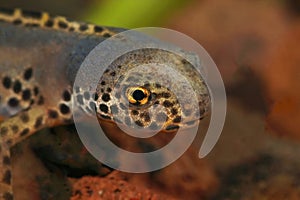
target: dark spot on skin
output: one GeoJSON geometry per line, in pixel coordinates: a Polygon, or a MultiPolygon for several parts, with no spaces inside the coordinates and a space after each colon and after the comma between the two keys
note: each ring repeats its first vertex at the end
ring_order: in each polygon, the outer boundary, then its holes
{"type": "Polygon", "coordinates": [[[162,86],[161,85],[156,83],[156,85],[155,83],[156,88],[161,88],[162,86]]]}
{"type": "Polygon", "coordinates": [[[27,23],[26,22],[25,27],[38,27],[41,26],[37,23],[27,23]]]}
{"type": "Polygon", "coordinates": [[[161,92],[160,94],[159,92],[158,94],[154,92],[154,93],[151,94],[157,98],[161,98],[162,96],[161,92]]]}
{"type": "Polygon", "coordinates": [[[157,114],[156,119],[158,122],[163,122],[167,121],[168,118],[166,114],[162,112],[161,112],[157,114]]]}
{"type": "Polygon", "coordinates": [[[19,130],[19,129],[17,125],[13,125],[12,124],[11,129],[13,132],[13,133],[17,133],[19,130]]]}
{"type": "Polygon", "coordinates": [[[112,113],[113,114],[117,114],[119,110],[117,106],[116,105],[112,105],[111,107],[110,105],[110,109],[112,113]]]}
{"type": "Polygon", "coordinates": [[[1,136],[5,136],[8,132],[8,128],[6,127],[2,127],[0,130],[0,132],[1,136]]]}
{"type": "Polygon", "coordinates": [[[38,87],[34,87],[33,92],[34,90],[34,94],[36,97],[39,93],[39,88],[38,87]]]}
{"type": "Polygon", "coordinates": [[[48,114],[49,118],[50,118],[54,119],[58,117],[58,115],[57,111],[53,110],[48,110],[48,114]]]}
{"type": "Polygon", "coordinates": [[[29,80],[31,79],[33,72],[32,68],[27,68],[29,69],[26,69],[24,73],[23,78],[28,81],[29,80]]]}
{"type": "Polygon", "coordinates": [[[59,21],[58,24],[59,28],[65,29],[68,28],[68,24],[67,23],[63,21],[59,21]]]}
{"type": "Polygon", "coordinates": [[[111,88],[107,88],[106,92],[107,91],[109,93],[113,90],[111,88]]]}
{"type": "Polygon", "coordinates": [[[120,103],[120,107],[122,110],[126,110],[128,108],[122,103],[120,103]]]}
{"type": "Polygon", "coordinates": [[[78,96],[77,94],[76,100],[77,98],[77,102],[81,105],[83,105],[84,104],[83,97],[80,93],[78,96]]]}
{"type": "Polygon", "coordinates": [[[108,102],[110,99],[110,95],[108,93],[104,93],[102,96],[102,100],[105,102],[108,102]]]}
{"type": "Polygon", "coordinates": [[[83,95],[86,100],[89,100],[90,98],[90,94],[87,90],[86,93],[85,91],[83,95]]]}
{"type": "Polygon", "coordinates": [[[171,101],[165,100],[163,103],[164,106],[167,107],[172,107],[173,105],[173,103],[169,102],[171,101]]]}
{"type": "Polygon", "coordinates": [[[141,113],[140,116],[142,118],[144,118],[145,122],[150,122],[151,118],[150,120],[150,116],[148,112],[143,112],[145,113],[141,113]]]}
{"type": "Polygon", "coordinates": [[[178,110],[176,108],[172,108],[171,111],[172,114],[174,115],[178,114],[178,110]]]}
{"type": "Polygon", "coordinates": [[[18,25],[22,24],[22,20],[20,19],[16,19],[12,22],[14,25],[18,25]]]}
{"type": "Polygon", "coordinates": [[[41,116],[37,118],[35,122],[34,127],[36,129],[40,127],[42,125],[43,121],[43,116],[41,116]]]}
{"type": "Polygon", "coordinates": [[[100,104],[99,107],[100,110],[105,113],[108,113],[108,107],[104,104],[100,104]]]}
{"type": "Polygon", "coordinates": [[[171,97],[171,94],[167,92],[164,92],[161,94],[163,98],[167,98],[171,97]]]}
{"type": "Polygon", "coordinates": [[[106,73],[107,73],[111,70],[107,69],[103,72],[106,73]]]}
{"type": "Polygon", "coordinates": [[[130,76],[131,77],[129,77],[125,80],[128,82],[137,82],[139,80],[135,77],[130,76]]]}
{"type": "Polygon", "coordinates": [[[69,31],[71,32],[75,31],[75,28],[73,27],[69,27],[69,31]]]}
{"type": "Polygon", "coordinates": [[[71,95],[69,91],[67,90],[64,91],[62,96],[64,101],[70,101],[71,99],[71,95]]]}
{"type": "Polygon", "coordinates": [[[3,196],[4,200],[13,200],[13,195],[10,193],[6,192],[3,196]]]}
{"type": "Polygon", "coordinates": [[[183,111],[186,116],[187,116],[191,115],[192,111],[191,109],[184,109],[183,111]]]}
{"type": "Polygon", "coordinates": [[[138,121],[135,121],[135,125],[136,124],[141,127],[144,127],[144,125],[140,120],[136,120],[138,121]]]}
{"type": "Polygon", "coordinates": [[[150,85],[149,83],[145,83],[147,84],[143,84],[145,85],[143,86],[147,88],[151,86],[150,85]]]}
{"type": "Polygon", "coordinates": [[[105,81],[100,81],[102,82],[99,84],[104,85],[106,84],[105,81]]]}
{"type": "Polygon", "coordinates": [[[85,24],[81,24],[83,25],[80,25],[79,30],[82,31],[86,31],[88,28],[89,27],[85,24]]]}
{"type": "Polygon", "coordinates": [[[4,77],[2,83],[5,88],[8,89],[11,87],[12,82],[10,77],[4,77]]]}
{"type": "Polygon", "coordinates": [[[182,64],[187,64],[189,62],[185,59],[183,59],[181,60],[182,64]]]}
{"type": "Polygon", "coordinates": [[[166,127],[166,130],[169,131],[179,129],[179,126],[177,125],[170,125],[166,127]]]}
{"type": "Polygon", "coordinates": [[[75,89],[76,93],[79,93],[80,91],[80,87],[76,86],[75,89]]]}
{"type": "Polygon", "coordinates": [[[150,129],[154,130],[158,129],[158,125],[154,122],[152,122],[149,127],[150,129]]]}
{"type": "Polygon", "coordinates": [[[26,113],[22,113],[20,116],[20,118],[23,123],[27,123],[29,120],[29,115],[26,113]]]}
{"type": "Polygon", "coordinates": [[[116,94],[115,92],[115,97],[118,99],[122,98],[121,97],[121,95],[118,91],[116,94]]]}
{"type": "Polygon", "coordinates": [[[131,121],[129,117],[127,117],[129,116],[125,117],[125,123],[128,127],[129,126],[131,125],[131,121]]]}
{"type": "Polygon", "coordinates": [[[97,101],[99,97],[99,96],[96,92],[93,97],[94,100],[97,101]]]}
{"type": "Polygon", "coordinates": [[[13,91],[16,93],[19,93],[21,91],[22,87],[22,85],[20,81],[18,80],[17,79],[14,83],[13,87],[13,91]]]}
{"type": "Polygon", "coordinates": [[[203,116],[206,112],[207,111],[203,108],[201,108],[200,111],[200,116],[203,116]]]}
{"type": "Polygon", "coordinates": [[[40,96],[38,100],[37,104],[40,105],[44,104],[44,97],[42,96],[40,96]]]}
{"type": "Polygon", "coordinates": [[[181,117],[180,116],[176,116],[173,120],[174,123],[178,123],[181,122],[181,117]]]}
{"type": "Polygon", "coordinates": [[[103,34],[103,37],[107,38],[112,36],[108,33],[104,33],[106,34],[103,34]]]}
{"type": "Polygon", "coordinates": [[[14,9],[4,8],[0,8],[0,12],[1,12],[8,15],[13,15],[14,13],[14,9]]]}
{"type": "Polygon", "coordinates": [[[17,107],[19,104],[19,100],[17,98],[13,97],[9,99],[8,104],[10,107],[17,107]]]}
{"type": "Polygon", "coordinates": [[[66,114],[70,113],[70,109],[69,106],[68,106],[65,104],[60,104],[60,111],[62,114],[66,114]]]}
{"type": "MultiPolygon", "coordinates": [[[[157,99],[158,95],[154,92],[153,93],[149,95],[148,100],[149,101],[151,101],[153,98],[154,100],[157,99]]],[[[157,101],[153,104],[158,104],[158,99],[157,101]]]]}
{"type": "Polygon", "coordinates": [[[12,164],[11,163],[10,158],[8,156],[4,156],[3,159],[3,164],[8,165],[12,164]]]}
{"type": "Polygon", "coordinates": [[[4,173],[3,178],[3,180],[2,181],[7,184],[10,185],[11,183],[11,174],[10,170],[8,170],[4,173]]]}
{"type": "Polygon", "coordinates": [[[131,113],[133,115],[138,115],[139,113],[140,112],[136,110],[132,110],[131,113]]]}
{"type": "Polygon", "coordinates": [[[103,28],[99,26],[96,26],[95,24],[94,28],[94,32],[98,32],[98,33],[103,31],[103,28]]]}
{"type": "Polygon", "coordinates": [[[89,106],[92,111],[96,111],[96,106],[95,102],[91,101],[89,104],[89,106]]]}
{"type": "Polygon", "coordinates": [[[46,27],[53,27],[54,23],[52,19],[50,19],[46,21],[45,24],[46,27]]]}
{"type": "Polygon", "coordinates": [[[42,18],[42,13],[41,12],[33,11],[27,11],[23,10],[22,13],[22,14],[24,17],[28,17],[38,19],[42,18]]]}
{"type": "Polygon", "coordinates": [[[101,117],[105,119],[111,119],[111,117],[109,116],[100,114],[100,118],[101,117]]]}
{"type": "Polygon", "coordinates": [[[20,136],[24,136],[28,134],[29,132],[29,128],[25,128],[20,134],[20,136]]]}
{"type": "Polygon", "coordinates": [[[123,75],[121,75],[118,80],[118,82],[122,82],[124,80],[125,76],[123,75]]]}
{"type": "Polygon", "coordinates": [[[22,94],[22,99],[25,101],[27,101],[31,99],[31,91],[28,89],[27,89],[23,91],[22,94]]]}
{"type": "Polygon", "coordinates": [[[110,73],[111,76],[115,76],[116,74],[116,72],[114,71],[110,73]]]}

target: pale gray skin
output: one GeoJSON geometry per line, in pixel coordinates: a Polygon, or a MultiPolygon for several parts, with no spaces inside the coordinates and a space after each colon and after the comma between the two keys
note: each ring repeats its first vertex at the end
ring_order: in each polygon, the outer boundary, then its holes
{"type": "MultiPolygon", "coordinates": [[[[73,82],[77,71],[86,56],[95,46],[108,37],[125,29],[121,29],[102,27],[69,21],[62,17],[51,18],[47,13],[38,13],[24,12],[18,9],[14,10],[6,10],[0,9],[0,148],[0,200],[8,200],[13,199],[10,154],[10,148],[42,128],[72,123],[72,107],[71,103],[73,82]]],[[[195,120],[199,120],[208,113],[210,101],[207,87],[198,72],[192,67],[190,63],[180,57],[169,52],[151,49],[125,54],[109,66],[99,82],[97,90],[97,95],[85,96],[85,91],[78,87],[75,98],[83,101],[81,108],[86,111],[95,107],[100,120],[105,120],[130,125],[136,124],[140,127],[162,127],[166,131],[174,131],[180,127],[192,125],[195,120]],[[159,64],[165,64],[180,72],[192,86],[198,100],[198,105],[190,105],[189,100],[192,96],[185,91],[181,83],[173,82],[181,94],[186,96],[182,106],[190,112],[184,113],[177,101],[176,95],[167,87],[152,82],[146,83],[147,75],[160,77],[159,71],[153,71],[149,66],[147,73],[127,73],[135,66],[152,62],[153,67],[159,64]],[[144,88],[148,95],[141,105],[131,103],[133,90],[124,89],[123,85],[129,85],[130,79],[136,79],[134,88],[144,88]],[[149,116],[148,109],[156,105],[161,105],[166,108],[164,113],[157,113],[149,116]],[[194,113],[195,106],[199,106],[200,113],[194,113]],[[123,109],[121,104],[129,105],[130,109],[123,109]],[[116,87],[119,83],[123,87],[116,87]]]]}
{"type": "Polygon", "coordinates": [[[106,118],[116,120],[122,124],[129,126],[137,126],[156,130],[173,131],[181,127],[185,127],[192,126],[194,122],[207,115],[210,106],[210,100],[207,87],[204,82],[199,73],[187,60],[176,54],[165,50],[149,48],[147,49],[141,49],[130,52],[118,58],[108,67],[98,85],[97,113],[106,118]],[[145,101],[140,103],[132,103],[128,101],[132,96],[132,92],[139,89],[146,90],[145,101]],[[101,104],[108,107],[107,112],[104,112],[99,108],[101,104]],[[164,109],[154,109],[160,104],[164,109]],[[179,76],[183,76],[187,80],[180,79],[179,76]],[[103,100],[103,96],[107,98],[107,102],[103,100]],[[194,102],[189,99],[198,98],[194,102]],[[187,89],[190,85],[190,90],[187,89]],[[153,109],[151,115],[151,108],[153,109]]]}

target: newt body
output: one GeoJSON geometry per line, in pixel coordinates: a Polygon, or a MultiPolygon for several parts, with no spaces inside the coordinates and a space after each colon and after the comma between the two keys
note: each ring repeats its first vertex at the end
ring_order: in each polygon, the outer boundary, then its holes
{"type": "MultiPolygon", "coordinates": [[[[111,65],[99,82],[99,88],[94,96],[86,95],[83,90],[74,95],[72,89],[75,75],[83,60],[94,47],[107,38],[125,29],[103,27],[70,21],[63,17],[51,17],[46,13],[26,12],[18,9],[8,10],[2,9],[0,13],[0,114],[4,119],[0,124],[0,199],[13,199],[10,156],[10,148],[42,128],[72,123],[72,95],[84,105],[86,110],[95,109],[99,118],[114,122],[114,113],[120,122],[126,124],[136,124],[141,127],[153,127],[162,126],[166,131],[175,130],[182,126],[192,124],[191,122],[184,124],[182,119],[187,118],[197,120],[205,116],[209,109],[210,100],[207,87],[204,82],[192,68],[191,64],[168,52],[151,49],[130,53],[122,57],[111,65]],[[144,83],[148,76],[137,73],[125,74],[128,70],[145,63],[166,63],[180,72],[188,79],[195,90],[199,101],[199,105],[189,105],[189,97],[184,88],[178,90],[186,96],[185,105],[190,108],[188,113],[182,113],[175,96],[167,87],[150,82],[144,83]],[[155,116],[149,116],[147,108],[159,104],[166,108],[165,113],[159,113],[155,116]],[[136,86],[121,91],[115,86],[122,78],[124,84],[136,78],[136,86]],[[131,106],[129,111],[123,108],[124,101],[128,101],[131,106]],[[200,106],[200,113],[194,113],[193,106],[200,106]]],[[[152,74],[151,70],[146,74],[152,74]]]]}

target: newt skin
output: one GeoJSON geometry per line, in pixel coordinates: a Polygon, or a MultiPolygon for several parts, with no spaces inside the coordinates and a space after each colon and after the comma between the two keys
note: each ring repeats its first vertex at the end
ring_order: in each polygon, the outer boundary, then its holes
{"type": "MultiPolygon", "coordinates": [[[[63,17],[52,17],[48,14],[43,12],[29,12],[18,9],[11,10],[5,9],[0,9],[0,115],[3,120],[0,125],[0,200],[8,200],[13,199],[10,148],[21,141],[43,128],[72,123],[72,103],[73,93],[72,89],[76,73],[85,58],[94,47],[104,40],[125,30],[121,28],[112,28],[71,21],[63,17]]],[[[76,99],[87,105],[91,109],[95,109],[100,120],[113,121],[113,110],[118,110],[121,121],[126,124],[134,122],[142,127],[156,126],[162,124],[165,130],[175,130],[182,126],[182,118],[190,118],[198,121],[208,113],[210,102],[209,93],[203,79],[192,69],[191,64],[177,56],[166,52],[150,49],[140,52],[135,52],[124,56],[110,67],[99,82],[99,87],[94,96],[87,96],[81,89],[76,95],[76,99]],[[146,63],[166,63],[178,70],[187,78],[195,89],[199,103],[200,113],[193,113],[193,107],[190,109],[191,113],[182,113],[174,94],[165,87],[154,83],[144,83],[137,81],[137,86],[130,88],[120,97],[112,96],[112,92],[115,88],[116,81],[122,77],[126,82],[141,75],[125,73],[135,65],[146,63]],[[159,122],[158,116],[150,116],[146,108],[150,107],[155,104],[160,104],[166,108],[166,121],[159,122]],[[132,105],[131,110],[122,110],[122,101],[129,101],[132,105]],[[126,60],[134,58],[128,62],[126,60]]],[[[198,105],[190,105],[187,97],[186,105],[190,107],[198,105]]]]}

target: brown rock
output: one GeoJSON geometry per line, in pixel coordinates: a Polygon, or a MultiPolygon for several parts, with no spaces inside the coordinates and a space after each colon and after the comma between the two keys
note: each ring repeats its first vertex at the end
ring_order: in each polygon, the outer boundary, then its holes
{"type": "Polygon", "coordinates": [[[75,182],[73,186],[73,193],[71,199],[72,200],[112,200],[116,199],[121,200],[143,200],[141,199],[153,200],[176,199],[169,196],[155,192],[146,188],[145,187],[131,184],[124,180],[125,179],[120,172],[116,171],[104,178],[94,177],[84,177],[75,182]]]}
{"type": "Polygon", "coordinates": [[[270,111],[267,117],[267,127],[278,135],[287,136],[294,138],[300,139],[300,128],[299,124],[300,120],[300,69],[300,48],[299,44],[300,38],[300,27],[298,22],[282,39],[277,47],[273,51],[268,60],[265,66],[261,71],[261,75],[263,78],[266,89],[266,97],[270,105],[269,108],[270,111]]]}

